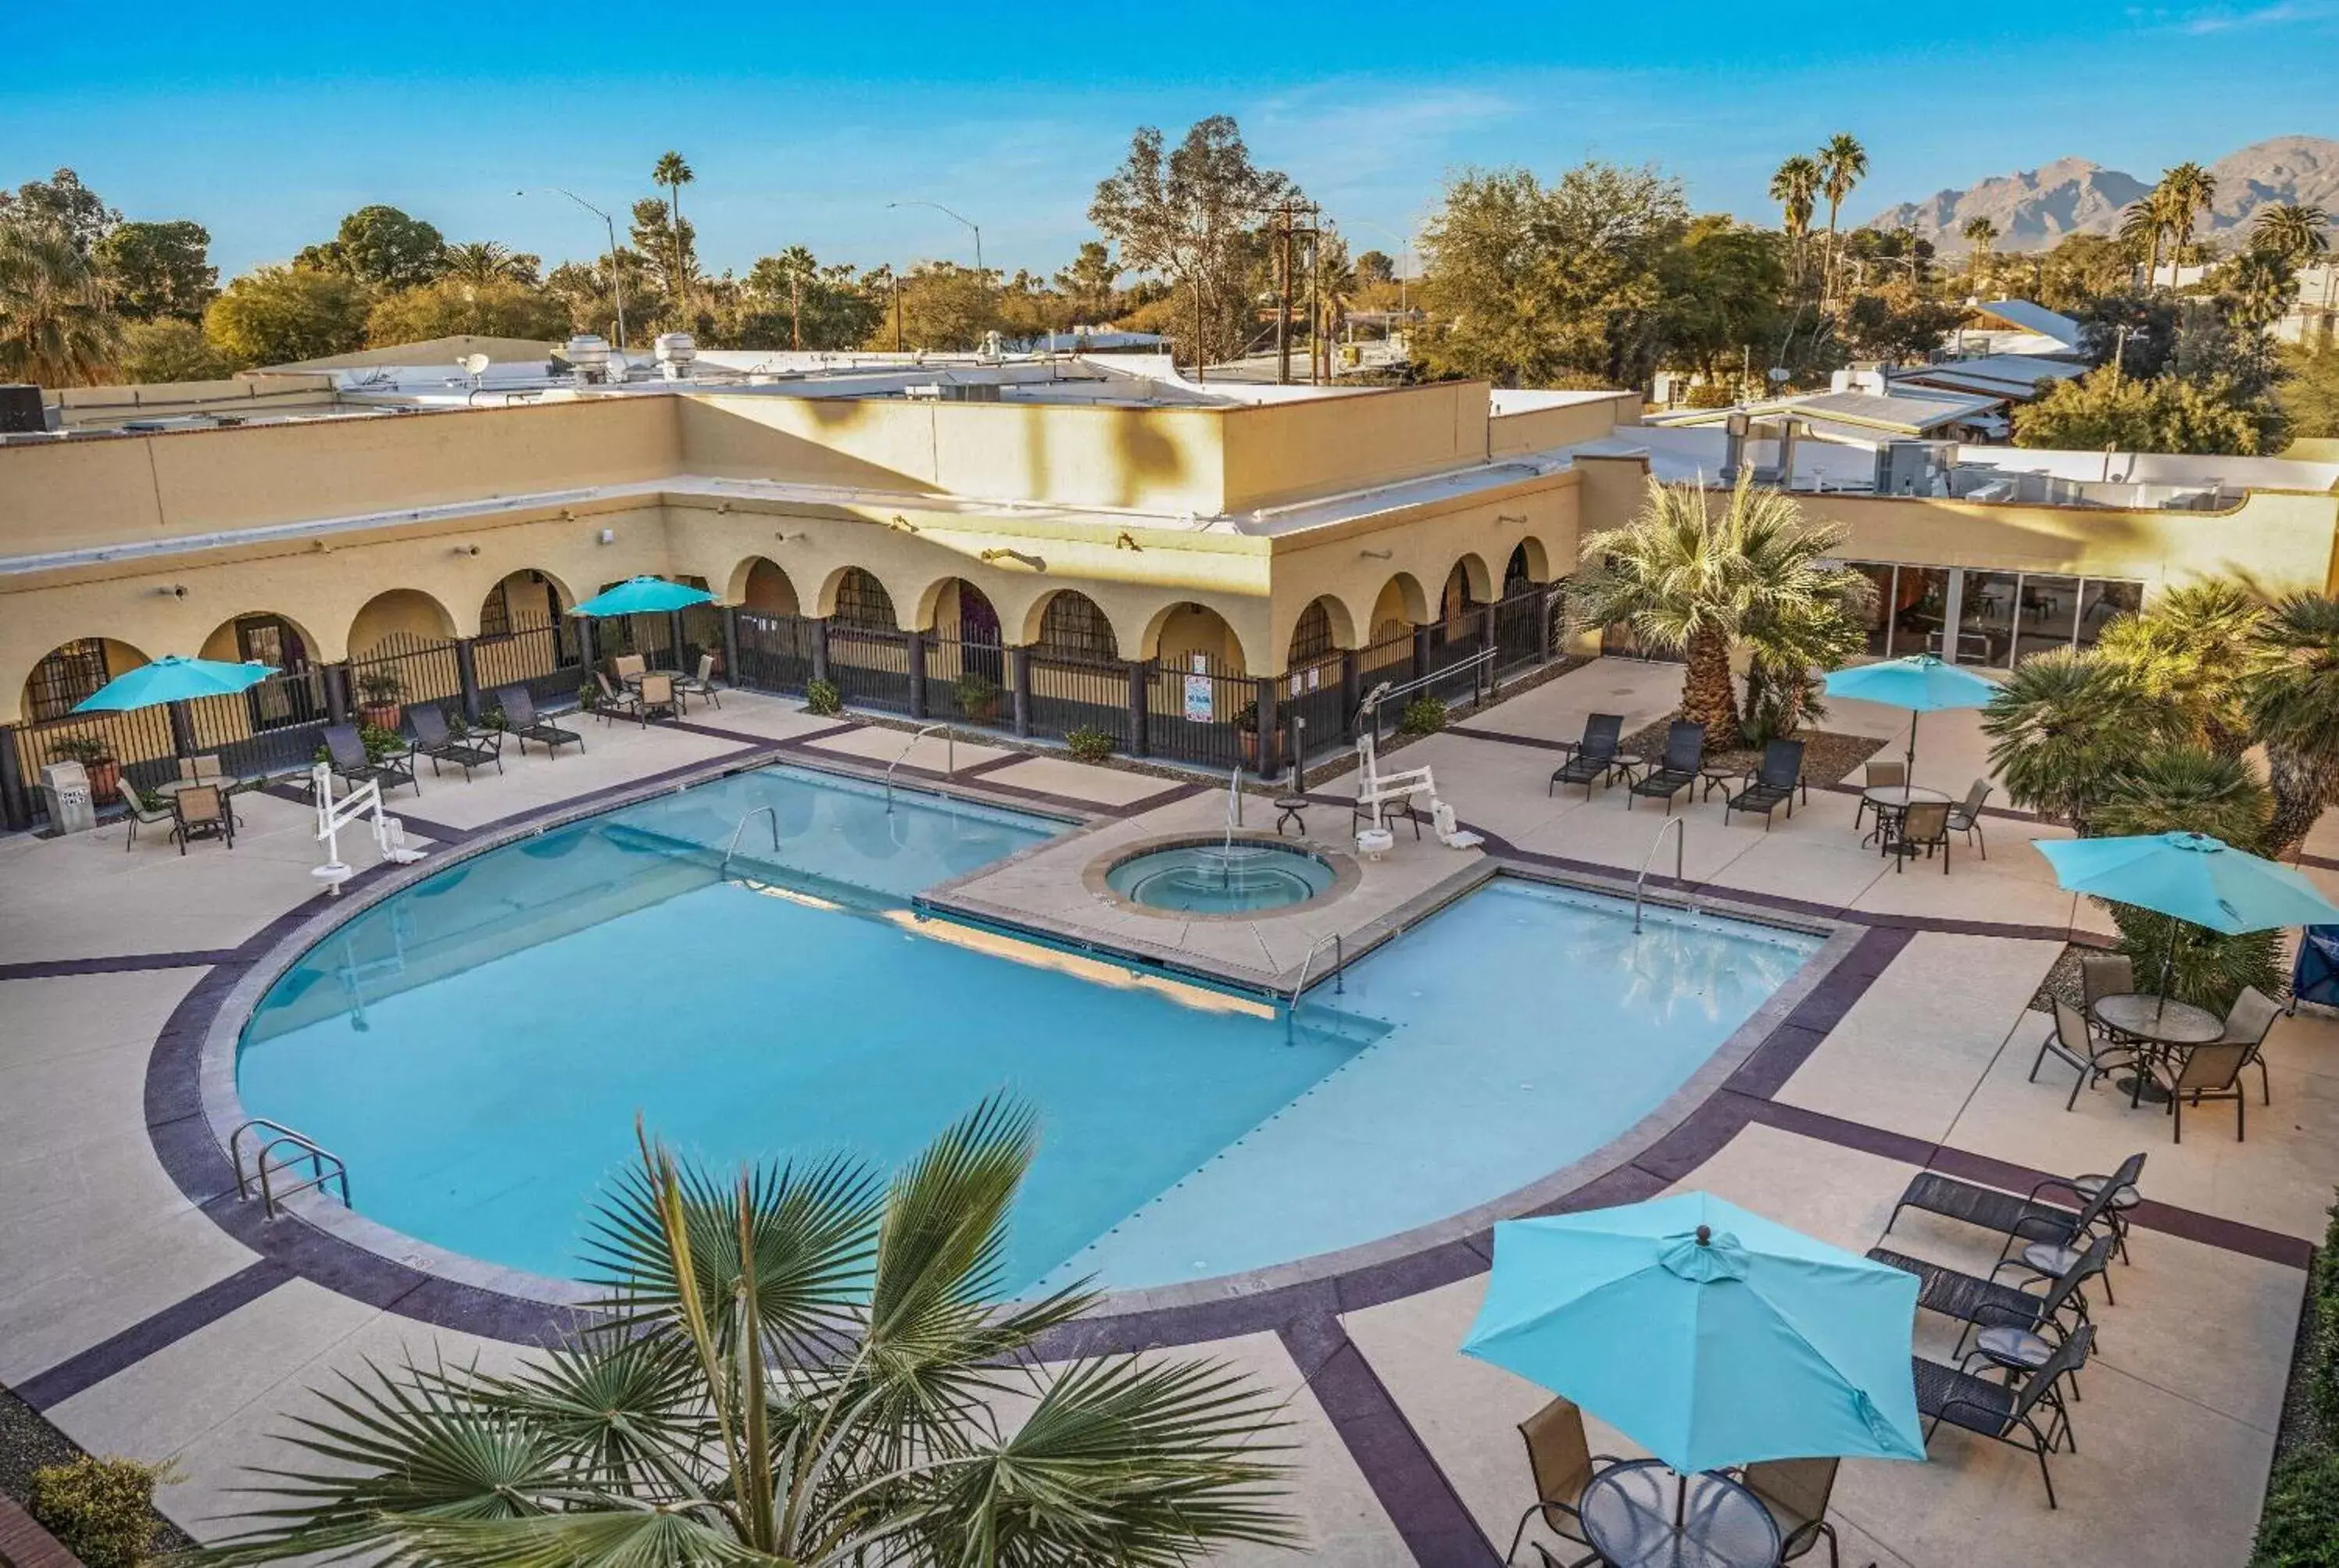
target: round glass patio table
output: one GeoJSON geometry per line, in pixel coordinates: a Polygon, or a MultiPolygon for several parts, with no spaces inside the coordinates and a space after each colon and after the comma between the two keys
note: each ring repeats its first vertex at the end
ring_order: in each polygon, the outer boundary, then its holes
{"type": "Polygon", "coordinates": [[[1656,1459],[1615,1464],[1599,1472],[1585,1485],[1579,1501],[1580,1518],[1587,1542],[1612,1568],[1776,1568],[1782,1543],[1777,1524],[1762,1503],[1750,1490],[1721,1474],[1706,1473],[1683,1477],[1656,1459]]]}
{"type": "Polygon", "coordinates": [[[1877,825],[1862,840],[1863,844],[1882,835],[1886,819],[1900,816],[1912,804],[1949,804],[1952,798],[1944,792],[1926,786],[1902,785],[1873,785],[1863,790],[1863,797],[1877,813],[1877,825]]]}
{"type": "MultiPolygon", "coordinates": [[[[2113,993],[2097,999],[2091,1011],[2095,1019],[2115,1032],[2153,1049],[2179,1049],[2213,1042],[2224,1036],[2225,1021],[2205,1009],[2147,992],[2113,993]]],[[[2151,1079],[2139,1073],[2131,1080],[2116,1080],[2116,1086],[2129,1090],[2133,1099],[2165,1104],[2169,1094],[2151,1079]]]]}

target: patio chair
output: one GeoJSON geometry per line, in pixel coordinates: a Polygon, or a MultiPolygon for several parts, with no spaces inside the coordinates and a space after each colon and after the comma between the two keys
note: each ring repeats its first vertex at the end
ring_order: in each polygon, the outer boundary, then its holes
{"type": "Polygon", "coordinates": [[[2037,1457],[2051,1510],[2057,1506],[2047,1455],[2068,1441],[2076,1454],[2076,1438],[2056,1387],[2063,1376],[2083,1366],[2093,1346],[2093,1325],[2083,1325],[2039,1367],[2016,1386],[1993,1382],[1955,1367],[1918,1356],[1911,1357],[1919,1413],[1927,1420],[1926,1445],[1943,1422],[2031,1453],[2037,1457]],[[2038,1419],[2042,1405],[2049,1415],[2044,1427],[2038,1419]]]}
{"type": "Polygon", "coordinates": [[[1643,795],[1663,798],[1668,816],[1674,797],[1697,783],[1703,760],[1704,727],[1693,722],[1679,719],[1669,725],[1664,751],[1659,764],[1629,784],[1627,803],[1629,811],[1633,796],[1643,795]]]}
{"type": "Polygon", "coordinates": [[[1949,871],[1949,804],[1937,802],[1913,804],[1896,815],[1884,817],[1883,848],[1895,856],[1895,872],[1902,872],[1920,848],[1929,860],[1938,849],[1945,876],[1949,871]]]}
{"type": "Polygon", "coordinates": [[[583,751],[582,735],[552,723],[536,711],[530,693],[523,685],[499,688],[494,695],[504,715],[507,730],[524,756],[527,742],[533,740],[545,745],[548,754],[557,759],[558,746],[575,743],[583,751]]]}
{"type": "Polygon", "coordinates": [[[2216,1044],[2245,1043],[2249,1048],[2245,1065],[2255,1065],[2261,1074],[2262,1102],[2270,1106],[2270,1076],[2261,1050],[2275,1019],[2282,1014],[2282,1006],[2254,986],[2245,986],[2235,1001],[2226,1017],[2225,1031],[2216,1044]]]}
{"type": "Polygon", "coordinates": [[[196,781],[224,778],[224,774],[219,757],[215,753],[178,758],[178,775],[181,780],[196,781]]]}
{"type": "MultiPolygon", "coordinates": [[[[1915,1276],[1920,1281],[1919,1307],[1967,1326],[1958,1343],[1960,1354],[1974,1330],[2008,1329],[2059,1343],[2067,1332],[2060,1315],[2068,1308],[2076,1323],[2090,1318],[2083,1287],[2087,1280],[2106,1273],[2115,1241],[2107,1232],[2074,1254],[2061,1272],[2048,1279],[2046,1290],[2038,1291],[1963,1272],[1881,1247],[1870,1247],[1866,1256],[1871,1260],[1915,1276]]],[[[2027,1370],[2044,1361],[2044,1354],[2023,1365],[2027,1370]]]]}
{"type": "Polygon", "coordinates": [[[1565,762],[1551,774],[1546,794],[1548,798],[1561,783],[1584,785],[1588,801],[1594,784],[1605,785],[1618,770],[1621,761],[1619,751],[1623,719],[1620,715],[1593,714],[1586,718],[1581,741],[1563,744],[1567,754],[1565,762]]]}
{"type": "MultiPolygon", "coordinates": [[[[1936,1171],[1922,1171],[1912,1178],[1894,1208],[1884,1231],[1889,1235],[1903,1209],[1914,1209],[1968,1223],[2007,1238],[1999,1257],[2003,1266],[2018,1244],[2041,1244],[2025,1247],[2024,1265],[2047,1275],[2059,1275],[2068,1263],[2060,1261],[2039,1267],[2048,1249],[2087,1245],[2120,1189],[2136,1188],[2147,1156],[2139,1151],[2127,1158],[2109,1178],[2090,1178],[2094,1190],[2082,1192],[2077,1180],[2049,1176],[2033,1186],[2027,1196],[1970,1183],[1936,1171]],[[2071,1193],[2080,1203],[2076,1209],[2041,1201],[2041,1195],[2056,1188],[2071,1193]]],[[[2107,1298],[2112,1299],[2107,1276],[2107,1298]]]]}
{"type": "Polygon", "coordinates": [[[619,689],[606,673],[596,672],[595,676],[601,695],[595,707],[596,715],[606,724],[624,716],[639,716],[640,702],[637,693],[629,689],[619,689]]]}
{"type": "Polygon", "coordinates": [[[678,721],[683,715],[680,699],[675,687],[675,676],[662,672],[644,675],[639,683],[636,710],[637,721],[645,726],[653,714],[661,713],[678,721]]]}
{"type": "Polygon", "coordinates": [[[1981,827],[1983,806],[1993,789],[1986,778],[1977,778],[1970,786],[1965,798],[1949,810],[1947,824],[1949,830],[1966,834],[1969,846],[1978,848],[1982,859],[1987,859],[1986,839],[1981,827]]]}
{"type": "Polygon", "coordinates": [[[461,766],[467,783],[473,770],[493,764],[500,774],[500,734],[492,731],[479,732],[458,740],[450,732],[445,715],[434,705],[426,703],[409,709],[407,716],[413,725],[419,752],[430,760],[436,776],[443,761],[461,766]]]}
{"type": "Polygon", "coordinates": [[[2236,1107],[2236,1142],[2245,1140],[2246,1096],[2239,1077],[2256,1048],[2247,1041],[2223,1040],[2186,1049],[2172,1067],[2162,1067],[2156,1074],[2171,1095],[2169,1109],[2174,1123],[2173,1141],[2181,1143],[2184,1109],[2188,1100],[2196,1109],[2204,1099],[2215,1100],[2231,1100],[2236,1107]]]}
{"type": "Polygon", "coordinates": [[[2066,1108],[2068,1112],[2075,1108],[2077,1096],[2082,1087],[2091,1088],[2117,1067],[2135,1067],[2135,1053],[2118,1040],[2099,1038],[2089,1031],[2086,1018],[2068,1001],[2058,996],[2053,1001],[2054,1025],[2044,1038],[2028,1079],[2035,1083],[2038,1072],[2049,1053],[2077,1071],[2066,1108]]]}
{"type": "Polygon", "coordinates": [[[1807,801],[1807,786],[1801,774],[1805,745],[1803,741],[1774,739],[1767,743],[1760,767],[1742,778],[1743,787],[1738,794],[1725,797],[1725,826],[1732,811],[1756,811],[1764,815],[1766,833],[1771,823],[1772,813],[1783,803],[1791,819],[1795,793],[1801,788],[1807,801]]]}
{"type": "MultiPolygon", "coordinates": [[[[1908,782],[1908,767],[1904,760],[1872,761],[1865,764],[1862,789],[1905,785],[1908,782]]],[[[1855,814],[1854,830],[1860,829],[1866,815],[1872,811],[1883,814],[1874,803],[1868,801],[1863,794],[1855,814]]]]}
{"type": "Polygon", "coordinates": [[[128,830],[125,841],[125,853],[134,845],[139,827],[177,823],[176,814],[169,799],[163,796],[160,805],[148,805],[143,794],[125,776],[120,782],[120,795],[128,814],[128,830]]]}
{"type": "MultiPolygon", "coordinates": [[[[1529,1526],[1539,1515],[1549,1529],[1567,1541],[1587,1544],[1577,1507],[1582,1493],[1600,1465],[1615,1462],[1610,1455],[1594,1456],[1590,1453],[1580,1407],[1565,1397],[1554,1397],[1519,1426],[1535,1484],[1537,1501],[1524,1512],[1504,1562],[1515,1557],[1529,1526]]],[[[1577,1561],[1579,1564],[1598,1562],[1597,1553],[1577,1561]]],[[[1538,1543],[1537,1549],[1546,1563],[1554,1561],[1538,1543]]]]}
{"type": "Polygon", "coordinates": [[[612,670],[620,683],[631,677],[637,677],[646,673],[646,666],[645,656],[636,654],[623,654],[613,656],[612,670]]]}
{"type": "Polygon", "coordinates": [[[388,754],[377,761],[370,757],[356,725],[344,724],[328,726],[323,733],[331,774],[351,786],[375,781],[385,794],[400,783],[412,786],[419,799],[419,780],[412,767],[411,752],[388,754]]]}
{"type": "Polygon", "coordinates": [[[1837,1533],[1825,1517],[1840,1461],[1833,1457],[1769,1460],[1748,1464],[1741,1474],[1741,1484],[1753,1493],[1773,1517],[1781,1536],[1781,1563],[1791,1562],[1809,1554],[1822,1539],[1826,1542],[1830,1568],[1840,1568],[1837,1533]]]}
{"type": "Polygon", "coordinates": [[[695,674],[676,676],[675,688],[684,695],[700,696],[719,710],[720,704],[713,680],[716,656],[711,653],[701,654],[695,674]]]}
{"type": "Polygon", "coordinates": [[[2083,1011],[2092,1033],[2117,1038],[2116,1032],[2096,1021],[2094,1011],[2097,1002],[2106,996],[2133,993],[2137,989],[2133,959],[2125,954],[2103,953],[2082,956],[2080,962],[2083,996],[2083,1011]]]}
{"type": "Polygon", "coordinates": [[[175,823],[172,835],[183,857],[190,841],[199,837],[220,837],[232,850],[235,830],[232,809],[222,788],[209,783],[181,789],[171,798],[175,823]]]}

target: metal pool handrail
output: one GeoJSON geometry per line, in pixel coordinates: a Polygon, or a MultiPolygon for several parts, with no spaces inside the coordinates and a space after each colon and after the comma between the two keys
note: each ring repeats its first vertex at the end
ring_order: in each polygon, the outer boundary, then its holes
{"type": "Polygon", "coordinates": [[[718,877],[727,873],[727,869],[736,851],[739,840],[747,823],[760,815],[767,816],[771,822],[773,851],[776,853],[780,847],[780,833],[775,805],[767,804],[754,808],[741,817],[735,825],[718,871],[718,877]]]}
{"type": "Polygon", "coordinates": [[[1642,933],[1643,887],[1649,866],[1668,831],[1675,831],[1676,865],[1674,878],[1677,883],[1683,881],[1683,853],[1685,840],[1685,817],[1670,817],[1661,827],[1643,859],[1634,881],[1633,931],[1636,935],[1642,933]]]}
{"type": "Polygon", "coordinates": [[[1305,957],[1288,999],[1286,1010],[1288,1040],[1294,1032],[1296,1015],[1314,959],[1327,942],[1333,947],[1335,959],[1331,973],[1335,981],[1336,993],[1344,991],[1343,971],[1345,963],[1343,937],[1336,931],[1318,937],[1312,943],[1305,957]]]}
{"type": "Polygon", "coordinates": [[[913,733],[909,742],[889,764],[885,775],[885,805],[888,815],[893,812],[894,771],[914,748],[918,742],[929,735],[938,732],[944,736],[946,743],[945,778],[955,778],[954,729],[946,725],[932,724],[921,727],[913,733]]]}
{"type": "Polygon", "coordinates": [[[238,1126],[230,1137],[230,1151],[240,1199],[249,1200],[252,1181],[256,1178],[265,1214],[271,1218],[278,1211],[280,1200],[308,1189],[324,1190],[330,1183],[338,1182],[340,1198],[345,1208],[351,1207],[346,1162],[296,1130],[266,1118],[253,1118],[238,1126]],[[271,1180],[274,1170],[291,1170],[301,1157],[306,1157],[311,1172],[308,1178],[279,1191],[271,1180]],[[253,1171],[248,1178],[243,1162],[243,1144],[246,1133],[259,1134],[254,1152],[253,1171]],[[270,1157],[276,1149],[288,1146],[298,1151],[293,1159],[271,1166],[270,1157]]]}

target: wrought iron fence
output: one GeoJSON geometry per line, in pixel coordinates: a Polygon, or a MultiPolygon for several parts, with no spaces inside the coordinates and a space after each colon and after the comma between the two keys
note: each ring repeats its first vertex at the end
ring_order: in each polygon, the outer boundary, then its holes
{"type": "MultiPolygon", "coordinates": [[[[452,639],[425,638],[410,633],[393,633],[378,641],[364,656],[352,657],[349,665],[351,695],[361,705],[368,707],[405,706],[427,702],[442,704],[460,697],[462,686],[456,645],[452,639]]],[[[316,706],[321,715],[321,700],[316,706]]]]}
{"type": "Polygon", "coordinates": [[[848,704],[899,714],[912,713],[909,633],[845,626],[831,620],[828,630],[828,676],[848,704]]]}
{"type": "Polygon", "coordinates": [[[1555,641],[1551,629],[1557,612],[1559,594],[1545,586],[1536,584],[1509,597],[1495,605],[1495,672],[1497,676],[1544,662],[1545,652],[1555,641]]]}
{"type": "MultiPolygon", "coordinates": [[[[1031,690],[1030,716],[1033,733],[1061,738],[1077,729],[1099,730],[1113,736],[1117,749],[1126,753],[1131,748],[1129,665],[1118,659],[1078,659],[1053,653],[1043,656],[1035,648],[1028,656],[1031,690]]],[[[1158,744],[1148,749],[1161,752],[1158,744]]]]}
{"type": "Polygon", "coordinates": [[[756,689],[788,695],[802,695],[813,675],[815,626],[807,618],[787,614],[741,609],[733,612],[738,668],[726,673],[733,682],[756,689]]]}
{"type": "Polygon", "coordinates": [[[476,678],[485,698],[492,703],[492,692],[509,685],[521,685],[538,705],[577,700],[580,687],[589,676],[579,658],[574,622],[538,621],[515,626],[508,633],[480,636],[474,644],[473,656],[476,678]]]}
{"type": "Polygon", "coordinates": [[[1344,745],[1350,720],[1349,707],[1361,694],[1351,695],[1343,688],[1343,656],[1337,654],[1293,668],[1278,684],[1278,702],[1291,745],[1310,758],[1344,745]],[[1294,722],[1304,721],[1304,728],[1294,722]]]}
{"type": "Polygon", "coordinates": [[[990,727],[1006,727],[1012,720],[1005,649],[997,641],[938,638],[929,641],[926,658],[926,711],[933,718],[990,727]]]}
{"type": "Polygon", "coordinates": [[[1179,668],[1165,663],[1153,668],[1147,685],[1147,754],[1219,768],[1245,767],[1257,772],[1262,765],[1258,747],[1256,681],[1206,654],[1185,655],[1179,668]]]}

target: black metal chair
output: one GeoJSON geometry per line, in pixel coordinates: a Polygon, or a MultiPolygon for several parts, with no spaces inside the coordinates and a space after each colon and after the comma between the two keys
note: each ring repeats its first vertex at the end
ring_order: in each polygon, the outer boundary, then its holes
{"type": "Polygon", "coordinates": [[[1664,799],[1667,815],[1676,796],[1697,783],[1703,759],[1705,727],[1691,721],[1676,720],[1668,728],[1664,751],[1659,763],[1628,784],[1628,811],[1633,796],[1648,796],[1664,799]]]}
{"type": "Polygon", "coordinates": [[[505,716],[506,730],[525,756],[527,743],[532,740],[546,746],[548,754],[557,760],[558,749],[562,745],[573,744],[584,750],[581,734],[553,723],[535,710],[531,695],[524,685],[512,685],[498,689],[495,697],[505,716]]]}
{"type": "Polygon", "coordinates": [[[501,735],[490,730],[458,739],[451,732],[444,715],[435,705],[422,704],[408,709],[408,717],[414,728],[419,754],[430,759],[435,775],[439,773],[441,761],[461,766],[467,782],[474,769],[492,764],[501,773],[500,753],[501,735]]]}
{"type": "Polygon", "coordinates": [[[1725,825],[1732,811],[1759,812],[1764,816],[1767,833],[1772,812],[1784,804],[1791,819],[1796,794],[1801,789],[1807,802],[1807,785],[1801,774],[1805,745],[1804,741],[1775,739],[1767,743],[1760,767],[1743,777],[1741,793],[1725,798],[1725,825]]]}
{"type": "Polygon", "coordinates": [[[1927,1445],[1943,1422],[2034,1454],[2038,1460],[2050,1508],[2057,1507],[2047,1455],[2067,1443],[2076,1454],[2077,1441],[2057,1388],[2059,1380],[2083,1367],[2093,1344],[2094,1326],[2083,1325],[2018,1386],[2008,1386],[1923,1357],[1911,1357],[1919,1412],[1927,1421],[1927,1445]],[[2043,1427],[2038,1419],[2041,1405],[2049,1413],[2043,1427]]]}
{"type": "Polygon", "coordinates": [[[1550,774],[1546,796],[1554,793],[1557,784],[1584,784],[1588,801],[1594,784],[1604,786],[1618,770],[1622,760],[1619,750],[1623,720],[1621,715],[1594,714],[1587,717],[1580,742],[1564,743],[1568,759],[1550,774]]]}
{"type": "Polygon", "coordinates": [[[419,780],[412,767],[410,751],[388,754],[377,759],[370,756],[357,726],[348,724],[329,725],[322,734],[331,774],[352,786],[370,782],[377,783],[384,794],[402,783],[413,788],[419,799],[419,780]]]}
{"type": "MultiPolygon", "coordinates": [[[[2108,1230],[2082,1250],[2074,1251],[2063,1270],[2050,1279],[2042,1292],[1966,1273],[1878,1246],[1868,1250],[1868,1258],[1915,1276],[1920,1281],[1919,1307],[1966,1326],[1957,1345],[1960,1354],[1976,1330],[2003,1329],[2041,1339],[2050,1349],[2067,1336],[2061,1315],[2068,1309],[2077,1324],[2090,1317],[2083,1286],[2106,1272],[2116,1242],[2108,1230]]],[[[2046,1351],[2021,1364],[2029,1369],[2044,1362],[2046,1351]]]]}
{"type": "MultiPolygon", "coordinates": [[[[2083,1194],[2076,1181],[2049,1176],[2035,1185],[2027,1196],[1970,1183],[1934,1171],[1922,1171],[1911,1179],[1895,1206],[1884,1231],[1888,1235],[1904,1209],[1913,1209],[1970,1224],[2006,1238],[1999,1257],[2003,1263],[2019,1243],[2032,1244],[2025,1252],[2084,1246],[2092,1241],[2094,1226],[2104,1223],[2115,1198],[2123,1188],[2135,1188],[2147,1158],[2140,1151],[2130,1156],[2109,1178],[2092,1178],[2094,1189],[2083,1194]],[[2071,1193],[2081,1201],[2076,1209],[2041,1200],[2041,1195],[2055,1188],[2071,1193]]],[[[2068,1265],[2059,1261],[2047,1267],[2027,1263],[2038,1272],[2058,1276],[2068,1265]]],[[[2107,1276],[2107,1300],[2112,1299],[2107,1276]]]]}
{"type": "Polygon", "coordinates": [[[1983,805],[1993,788],[1985,778],[1976,778],[1964,800],[1953,805],[1948,816],[1947,826],[1951,831],[1961,833],[1967,836],[1969,847],[1977,847],[1982,859],[1987,860],[1986,836],[1981,828],[1983,805]]]}

